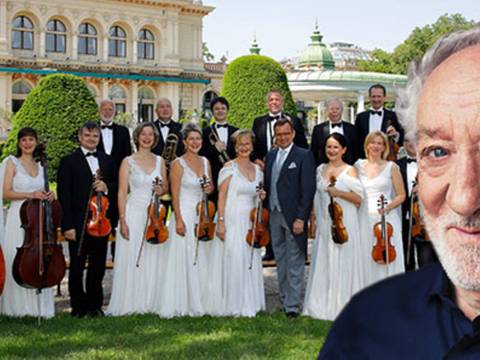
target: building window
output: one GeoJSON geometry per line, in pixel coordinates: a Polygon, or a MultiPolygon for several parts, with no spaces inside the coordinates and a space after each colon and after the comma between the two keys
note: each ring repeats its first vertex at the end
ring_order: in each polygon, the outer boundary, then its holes
{"type": "Polygon", "coordinates": [[[95,27],[89,23],[82,23],[79,27],[78,50],[78,54],[89,55],[97,55],[97,32],[95,27]]]}
{"type": "Polygon", "coordinates": [[[145,29],[141,29],[138,35],[138,41],[137,45],[138,49],[138,59],[145,59],[150,60],[154,59],[155,46],[154,43],[155,39],[151,31],[145,29]]]}
{"type": "Polygon", "coordinates": [[[19,111],[25,100],[27,96],[32,89],[32,86],[26,81],[24,80],[20,80],[15,82],[12,86],[12,112],[15,113],[19,111]]]}
{"type": "Polygon", "coordinates": [[[117,26],[112,26],[109,31],[109,56],[116,57],[126,57],[126,33],[121,27],[117,26]]]}
{"type": "Polygon", "coordinates": [[[30,19],[24,16],[18,16],[13,20],[12,27],[12,48],[15,49],[29,50],[33,50],[34,41],[33,40],[34,37],[33,24],[30,19]]]}
{"type": "Polygon", "coordinates": [[[109,98],[114,102],[116,111],[117,114],[126,112],[126,106],[127,98],[126,94],[124,90],[121,86],[115,85],[113,85],[110,90],[109,93],[109,98]]]}
{"type": "Polygon", "coordinates": [[[154,121],[154,106],[155,96],[152,90],[146,87],[141,87],[138,91],[138,122],[150,121],[154,121]]]}
{"type": "Polygon", "coordinates": [[[46,52],[51,52],[66,53],[66,29],[64,24],[59,20],[51,20],[47,23],[46,42],[46,52]]]}
{"type": "Polygon", "coordinates": [[[210,119],[213,115],[212,111],[210,109],[211,102],[216,98],[219,96],[213,91],[207,91],[203,96],[202,107],[203,117],[207,119],[210,119]]]}

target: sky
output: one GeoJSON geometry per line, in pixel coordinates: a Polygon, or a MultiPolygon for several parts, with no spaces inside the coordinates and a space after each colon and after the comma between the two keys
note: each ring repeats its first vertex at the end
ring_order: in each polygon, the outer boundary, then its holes
{"type": "Polygon", "coordinates": [[[217,61],[225,54],[230,62],[237,57],[248,53],[255,34],[262,54],[280,60],[297,56],[307,47],[317,19],[324,43],[341,42],[352,43],[367,50],[378,48],[391,51],[406,39],[414,28],[434,23],[442,14],[460,13],[468,20],[480,21],[480,0],[366,0],[358,1],[332,0],[328,1],[318,0],[303,0],[285,1],[263,0],[203,0],[204,5],[212,6],[216,9],[204,18],[203,38],[217,61]]]}

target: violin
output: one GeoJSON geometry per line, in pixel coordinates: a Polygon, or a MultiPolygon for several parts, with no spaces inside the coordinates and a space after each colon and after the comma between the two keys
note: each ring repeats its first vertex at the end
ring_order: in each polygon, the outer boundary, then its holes
{"type": "MultiPolygon", "coordinates": [[[[195,226],[196,242],[196,247],[194,265],[196,265],[198,258],[198,247],[200,241],[209,241],[213,239],[215,232],[215,225],[213,222],[213,218],[216,210],[215,206],[213,202],[208,200],[207,192],[203,191],[201,201],[196,205],[197,217],[197,222],[195,226]]],[[[211,181],[204,175],[200,179],[200,183],[203,188],[211,181]]]]}
{"type": "MultiPolygon", "coordinates": [[[[328,206],[328,209],[331,220],[331,233],[333,242],[337,244],[345,244],[348,240],[348,233],[343,223],[343,211],[340,205],[336,202],[332,196],[330,196],[330,202],[328,206]]],[[[329,187],[334,187],[336,182],[335,176],[331,176],[330,179],[329,187]]]]}
{"type": "MultiPolygon", "coordinates": [[[[94,237],[104,237],[109,235],[112,229],[111,224],[109,220],[106,215],[109,206],[109,202],[107,197],[100,191],[95,191],[95,194],[91,195],[88,204],[89,212],[91,216],[87,224],[87,228],[86,229],[88,234],[94,237]]],[[[94,181],[101,179],[100,169],[98,169],[95,177],[94,181]]],[[[93,193],[93,184],[91,192],[93,193]]]]}
{"type": "MultiPolygon", "coordinates": [[[[13,263],[13,276],[15,281],[21,286],[27,288],[36,288],[39,292],[44,288],[51,287],[59,284],[65,275],[66,265],[62,247],[57,242],[57,230],[61,225],[61,218],[62,214],[60,202],[57,200],[50,202],[48,200],[30,199],[24,202],[20,209],[21,226],[25,231],[24,241],[21,247],[17,248],[17,252],[13,263]]],[[[48,178],[48,167],[47,160],[43,145],[38,145],[35,156],[36,161],[40,161],[43,166],[44,190],[50,193],[48,178]]]]}
{"type": "MultiPolygon", "coordinates": [[[[408,233],[409,235],[407,245],[407,257],[406,261],[407,265],[410,265],[412,260],[411,257],[411,248],[412,240],[416,238],[421,238],[425,241],[429,241],[428,235],[424,225],[420,211],[420,205],[418,199],[418,195],[416,191],[412,191],[410,202],[409,232],[408,233]]],[[[417,186],[418,180],[417,176],[414,182],[413,180],[413,189],[417,186]]]]}
{"type": "Polygon", "coordinates": [[[315,238],[316,234],[317,227],[316,224],[316,220],[315,215],[313,210],[312,210],[310,215],[308,228],[307,233],[307,237],[310,238],[315,238]]]}
{"type": "Polygon", "coordinates": [[[378,200],[378,207],[381,212],[381,221],[376,223],[373,228],[374,234],[376,238],[376,242],[372,250],[372,257],[375,262],[379,264],[383,264],[388,265],[396,259],[396,254],[395,247],[391,243],[391,238],[393,234],[393,226],[387,222],[384,211],[387,201],[383,193],[378,200]]]}
{"type": "MultiPolygon", "coordinates": [[[[152,244],[161,244],[167,241],[169,233],[167,228],[165,225],[165,220],[167,213],[165,206],[161,203],[159,195],[155,194],[155,192],[153,189],[153,198],[149,205],[148,210],[148,221],[149,223],[146,229],[145,237],[147,241],[152,244]]],[[[161,185],[161,181],[159,177],[156,177],[153,186],[161,185]]]]}
{"type": "Polygon", "coordinates": [[[2,294],[5,282],[6,275],[6,271],[5,260],[2,249],[0,246],[0,295],[2,294]]]}
{"type": "MultiPolygon", "coordinates": [[[[250,263],[249,269],[252,269],[254,248],[258,248],[262,247],[267,246],[270,241],[270,237],[267,226],[268,226],[268,216],[269,218],[268,210],[263,207],[263,202],[260,197],[260,195],[257,195],[256,203],[257,201],[256,207],[251,210],[250,215],[251,227],[248,231],[246,237],[247,243],[251,246],[250,263]]],[[[263,189],[263,184],[261,181],[257,187],[257,193],[263,189]]]]}
{"type": "MultiPolygon", "coordinates": [[[[387,156],[387,160],[392,161],[396,161],[398,158],[399,146],[396,142],[394,136],[388,135],[389,148],[389,152],[387,156]]],[[[387,120],[387,128],[392,125],[392,124],[391,120],[387,120]]]]}

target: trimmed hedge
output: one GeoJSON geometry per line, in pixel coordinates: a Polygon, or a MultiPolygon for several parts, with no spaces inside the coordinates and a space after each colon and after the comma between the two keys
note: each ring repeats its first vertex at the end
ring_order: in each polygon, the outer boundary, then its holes
{"type": "Polygon", "coordinates": [[[273,89],[278,89],[282,91],[285,99],[284,110],[292,115],[296,115],[296,108],[288,84],[286,74],[280,65],[274,60],[268,57],[259,55],[248,55],[237,58],[229,64],[225,73],[223,82],[222,95],[228,99],[230,105],[230,109],[228,118],[230,123],[240,128],[251,128],[255,117],[263,115],[267,113],[268,109],[266,105],[266,96],[269,91],[273,89]]]}
{"type": "Polygon", "coordinates": [[[78,145],[78,128],[87,121],[95,121],[99,120],[98,107],[94,98],[82,79],[73,75],[55,74],[42,78],[36,87],[30,92],[21,108],[14,118],[12,129],[8,135],[3,151],[2,158],[16,152],[17,134],[22,127],[32,127],[38,132],[39,141],[46,144],[49,160],[49,176],[51,180],[55,180],[60,158],[73,151],[78,145]]]}

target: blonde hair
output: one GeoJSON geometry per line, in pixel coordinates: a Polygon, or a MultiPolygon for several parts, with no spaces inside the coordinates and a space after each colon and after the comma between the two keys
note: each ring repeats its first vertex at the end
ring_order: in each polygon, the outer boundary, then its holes
{"type": "Polygon", "coordinates": [[[238,129],[231,135],[231,139],[233,142],[234,146],[236,146],[239,139],[243,137],[249,137],[252,143],[252,146],[255,142],[255,135],[252,130],[246,129],[238,129]]]}
{"type": "Polygon", "coordinates": [[[368,148],[367,150],[368,145],[372,142],[374,138],[379,137],[383,140],[384,146],[385,148],[381,156],[384,161],[386,159],[388,155],[390,150],[388,138],[386,134],[381,131],[375,131],[370,133],[369,133],[365,139],[364,144],[364,151],[366,155],[367,159],[368,157],[368,148]]]}

